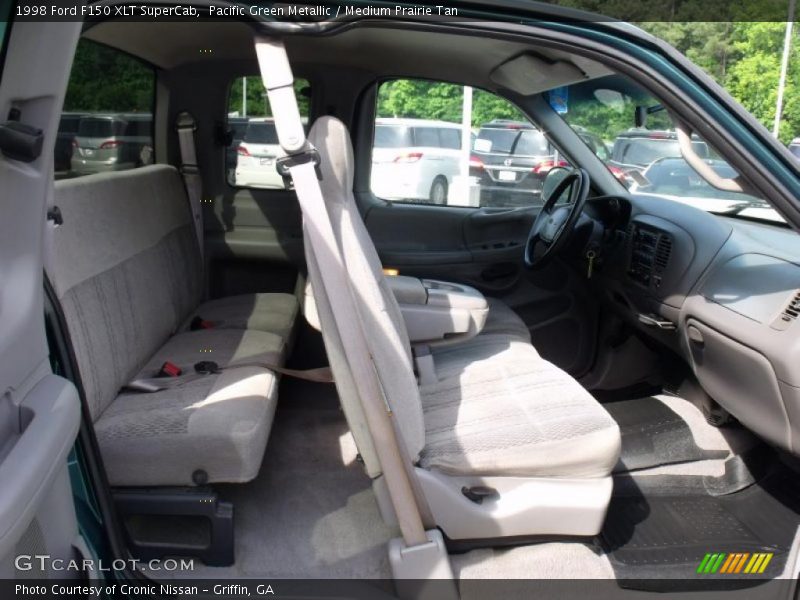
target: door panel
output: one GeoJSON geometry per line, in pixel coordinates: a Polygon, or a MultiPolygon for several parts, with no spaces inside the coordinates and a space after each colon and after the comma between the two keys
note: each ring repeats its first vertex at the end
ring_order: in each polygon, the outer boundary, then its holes
{"type": "MultiPolygon", "coordinates": [[[[44,297],[43,274],[45,235],[54,226],[46,220],[48,198],[52,197],[53,159],[57,128],[70,68],[81,24],[65,23],[16,22],[11,27],[0,89],[0,114],[4,120],[15,109],[21,123],[43,130],[44,142],[39,157],[25,163],[0,156],[0,181],[4,190],[0,204],[0,320],[0,482],[0,578],[42,577],[53,574],[49,564],[42,570],[37,562],[28,563],[32,554],[49,554],[54,559],[79,559],[78,527],[67,469],[67,456],[74,444],[80,422],[81,408],[77,391],[71,383],[51,373],[44,324],[44,297]]],[[[79,577],[81,572],[58,571],[58,577],[79,577]]]]}
{"type": "Polygon", "coordinates": [[[259,292],[293,292],[299,266],[303,264],[302,220],[295,193],[287,191],[230,188],[230,193],[215,199],[212,211],[205,214],[205,244],[208,262],[209,288],[212,297],[259,292]]]}
{"type": "MultiPolygon", "coordinates": [[[[589,297],[587,287],[580,274],[557,260],[541,271],[528,271],[523,267],[522,253],[526,237],[539,208],[493,209],[468,209],[396,203],[377,205],[373,199],[365,220],[384,266],[398,269],[402,274],[458,282],[474,286],[486,295],[502,299],[518,313],[529,327],[533,342],[540,354],[578,377],[589,369],[593,360],[597,318],[596,307],[589,297]]],[[[370,196],[362,199],[362,205],[370,203],[370,196]]]]}
{"type": "MultiPolygon", "coordinates": [[[[273,159],[265,161],[266,156],[281,156],[274,121],[264,116],[272,114],[261,76],[237,77],[227,69],[214,74],[219,83],[212,100],[197,103],[197,112],[216,124],[214,128],[198,129],[204,156],[200,156],[201,164],[208,165],[204,173],[206,189],[211,189],[212,202],[204,203],[204,222],[209,296],[214,297],[261,292],[294,292],[298,270],[304,268],[301,212],[294,192],[285,189],[273,159]]],[[[180,78],[174,78],[175,105],[183,108],[195,100],[197,84],[208,85],[207,73],[188,69],[180,78]]],[[[301,116],[311,122],[312,85],[308,80],[297,78],[295,84],[301,116]]]]}

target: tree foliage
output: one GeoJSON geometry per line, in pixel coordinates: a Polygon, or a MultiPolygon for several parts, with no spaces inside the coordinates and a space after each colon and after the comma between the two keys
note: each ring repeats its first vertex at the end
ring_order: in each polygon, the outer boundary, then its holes
{"type": "Polygon", "coordinates": [[[64,110],[68,112],[149,112],[153,110],[155,84],[155,75],[153,70],[140,61],[126,54],[92,42],[82,41],[78,46],[75,56],[65,99],[64,110]]]}
{"type": "MultiPolygon", "coordinates": [[[[701,2],[670,0],[659,5],[657,12],[663,18],[688,19],[680,22],[641,22],[639,26],[676,47],[721,84],[749,111],[768,128],[773,129],[785,23],[764,20],[765,9],[771,14],[784,14],[786,0],[762,0],[754,14],[754,3],[731,3],[727,0],[705,0],[701,2]],[[697,21],[704,14],[733,15],[731,21],[697,21]]],[[[149,112],[152,108],[156,78],[152,69],[132,57],[89,41],[82,41],[78,47],[65,101],[65,111],[149,112]]],[[[453,84],[427,81],[395,80],[380,85],[377,115],[384,117],[407,117],[461,122],[463,87],[453,84]]],[[[633,106],[603,106],[598,103],[570,103],[568,119],[608,138],[632,125],[633,106]]],[[[787,142],[800,134],[800,30],[795,26],[780,129],[780,140],[787,142]]],[[[493,119],[523,120],[523,115],[513,104],[476,88],[473,97],[472,127],[476,127],[493,119]]],[[[654,7],[645,13],[635,11],[632,0],[564,0],[563,4],[571,4],[595,10],[612,8],[633,18],[654,15],[654,7]]],[[[247,88],[247,115],[252,116],[271,116],[261,78],[249,76],[247,88]]],[[[232,83],[229,111],[243,114],[242,81],[241,77],[232,83]]],[[[301,80],[296,83],[302,113],[308,114],[307,82],[301,80]]]]}
{"type": "MultiPolygon", "coordinates": [[[[781,22],[757,21],[727,22],[640,23],[643,28],[673,45],[706,71],[765,126],[772,130],[774,122],[781,62],[786,24],[781,22]]],[[[791,54],[789,61],[779,137],[785,143],[800,135],[800,30],[795,22],[793,29],[791,54]]]]}
{"type": "MultiPolygon", "coordinates": [[[[462,119],[463,95],[463,86],[447,83],[402,79],[384,83],[379,89],[377,113],[379,117],[394,117],[434,119],[460,123],[462,119]]],[[[473,92],[473,106],[471,123],[474,128],[494,119],[526,120],[524,114],[510,102],[495,95],[476,88],[473,92]]]]}

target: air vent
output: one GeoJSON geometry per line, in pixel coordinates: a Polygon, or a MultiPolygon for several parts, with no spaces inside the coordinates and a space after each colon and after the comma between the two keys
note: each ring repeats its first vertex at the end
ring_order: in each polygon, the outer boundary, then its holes
{"type": "Polygon", "coordinates": [[[795,295],[783,312],[782,317],[785,320],[793,320],[800,316],[800,291],[795,294],[795,295]]]}
{"type": "Polygon", "coordinates": [[[775,319],[772,324],[772,327],[779,330],[787,329],[792,323],[800,317],[800,291],[797,291],[788,304],[783,310],[779,317],[775,319]]]}
{"type": "Polygon", "coordinates": [[[668,263],[672,249],[672,241],[670,237],[662,234],[659,238],[656,249],[654,259],[654,264],[657,271],[662,272],[664,271],[668,263]]]}

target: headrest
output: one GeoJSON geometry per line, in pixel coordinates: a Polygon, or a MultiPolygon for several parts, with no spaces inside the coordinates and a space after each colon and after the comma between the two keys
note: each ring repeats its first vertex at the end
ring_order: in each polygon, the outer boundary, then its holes
{"type": "Polygon", "coordinates": [[[334,117],[322,116],[315,121],[308,134],[308,140],[319,152],[321,163],[320,168],[322,176],[321,184],[325,193],[326,201],[343,201],[353,191],[354,167],[353,148],[348,129],[341,121],[334,117]]]}

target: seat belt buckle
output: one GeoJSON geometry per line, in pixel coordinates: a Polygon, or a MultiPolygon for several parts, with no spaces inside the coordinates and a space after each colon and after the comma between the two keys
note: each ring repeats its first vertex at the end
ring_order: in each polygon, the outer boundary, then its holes
{"type": "Polygon", "coordinates": [[[169,361],[165,361],[161,367],[158,373],[158,377],[177,377],[182,374],[182,370],[179,366],[169,361]]]}
{"type": "Polygon", "coordinates": [[[195,316],[190,323],[189,327],[191,331],[195,331],[203,329],[211,329],[215,328],[216,324],[214,322],[206,320],[199,316],[195,316]]]}
{"type": "Polygon", "coordinates": [[[213,361],[200,361],[194,365],[195,372],[202,375],[215,374],[219,372],[219,367],[217,363],[213,361]]]}
{"type": "Polygon", "coordinates": [[[311,162],[314,164],[316,174],[318,179],[322,179],[320,168],[319,168],[321,160],[319,153],[315,148],[310,147],[304,151],[296,154],[289,155],[276,159],[275,164],[278,174],[282,177],[288,189],[292,181],[290,168],[311,162]]]}

